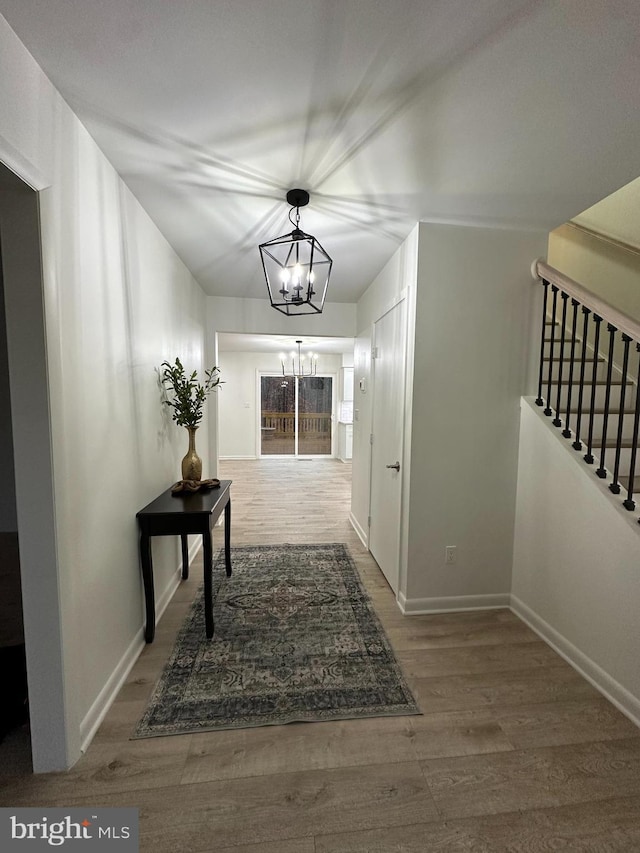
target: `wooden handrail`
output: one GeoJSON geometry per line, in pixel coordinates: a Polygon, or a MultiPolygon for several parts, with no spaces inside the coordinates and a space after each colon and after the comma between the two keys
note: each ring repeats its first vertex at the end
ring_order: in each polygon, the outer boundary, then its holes
{"type": "Polygon", "coordinates": [[[577,300],[583,305],[608,322],[614,325],[620,332],[629,335],[635,342],[640,342],[640,323],[622,312],[585,288],[558,270],[552,267],[542,260],[537,260],[532,267],[538,277],[556,285],[561,290],[577,300]]]}

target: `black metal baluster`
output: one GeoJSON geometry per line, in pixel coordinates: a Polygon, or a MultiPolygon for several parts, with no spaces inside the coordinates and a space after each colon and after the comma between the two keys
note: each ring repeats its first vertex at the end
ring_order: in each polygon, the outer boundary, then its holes
{"type": "Polygon", "coordinates": [[[569,374],[566,411],[565,428],[562,433],[563,437],[567,438],[571,437],[570,423],[571,411],[571,406],[573,383],[573,377],[575,358],[576,331],[577,319],[577,310],[579,303],[575,298],[572,298],[572,304],[573,312],[571,338],[569,374]]]}
{"type": "Polygon", "coordinates": [[[547,388],[547,404],[544,410],[545,416],[551,416],[553,412],[550,406],[554,351],[557,298],[557,294],[559,289],[556,285],[552,285],[553,298],[552,307],[552,319],[551,336],[547,388]]]}
{"type": "MultiPolygon", "coordinates": [[[[629,480],[627,492],[627,497],[623,502],[623,506],[629,511],[633,511],[637,505],[633,499],[635,470],[640,418],[640,358],[639,358],[637,375],[636,394],[632,447],[629,472],[629,480]]],[[[636,343],[636,350],[640,355],[640,343],[636,343]]]]}
{"type": "Polygon", "coordinates": [[[594,313],[593,318],[596,325],[595,328],[594,351],[592,363],[592,383],[590,403],[589,422],[587,445],[587,454],[585,454],[584,459],[588,464],[593,464],[594,460],[592,451],[594,416],[596,389],[596,382],[599,346],[600,326],[603,318],[594,313]]]}
{"type": "Polygon", "coordinates": [[[624,344],[624,348],[622,372],[622,383],[620,395],[620,407],[617,434],[613,478],[613,482],[609,485],[609,489],[615,494],[619,494],[621,490],[618,480],[619,472],[623,426],[625,400],[629,353],[629,345],[632,339],[623,332],[622,337],[624,344]]]}
{"type": "Polygon", "coordinates": [[[543,374],[544,352],[545,333],[548,290],[549,282],[542,278],[542,284],[544,288],[544,294],[542,316],[542,326],[540,350],[539,378],[538,381],[538,396],[536,400],[536,405],[540,406],[544,405],[544,401],[541,396],[542,392],[543,374]]]}
{"type": "Polygon", "coordinates": [[[608,322],[607,327],[610,336],[609,343],[607,373],[604,410],[600,460],[600,466],[596,471],[597,476],[603,479],[607,476],[607,471],[604,465],[608,422],[610,402],[611,382],[613,363],[614,337],[617,328],[608,322]]]}
{"type": "Polygon", "coordinates": [[[554,426],[559,427],[563,424],[560,415],[560,401],[561,397],[563,373],[566,318],[568,294],[562,291],[561,296],[563,303],[562,312],[560,347],[557,394],[556,399],[556,416],[552,422],[554,426]]]}
{"type": "Polygon", "coordinates": [[[583,332],[579,386],[578,407],[576,430],[576,439],[573,443],[573,448],[578,451],[582,449],[582,442],[580,442],[584,386],[586,354],[587,346],[588,321],[591,311],[583,305],[582,310],[584,315],[583,332]]]}

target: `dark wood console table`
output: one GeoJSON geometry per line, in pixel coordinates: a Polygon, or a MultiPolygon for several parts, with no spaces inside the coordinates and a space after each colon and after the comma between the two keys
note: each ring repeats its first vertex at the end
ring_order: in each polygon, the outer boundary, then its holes
{"type": "Polygon", "coordinates": [[[207,638],[213,637],[214,629],[212,606],[212,572],[213,562],[212,529],[224,509],[225,515],[225,563],[227,576],[231,576],[230,537],[231,521],[230,480],[222,480],[219,487],[204,492],[172,494],[170,488],[137,513],[140,535],[139,546],[145,598],[146,612],[145,638],[147,643],[152,643],[155,633],[155,602],[151,544],[151,537],[161,535],[180,535],[182,548],[182,579],[188,578],[189,569],[188,556],[188,534],[202,534],[203,547],[205,612],[205,625],[207,638]]]}

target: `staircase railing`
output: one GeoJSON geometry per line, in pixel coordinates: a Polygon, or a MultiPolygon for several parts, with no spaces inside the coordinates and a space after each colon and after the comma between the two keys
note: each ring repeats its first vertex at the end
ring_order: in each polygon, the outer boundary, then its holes
{"type": "Polygon", "coordinates": [[[614,494],[627,493],[622,503],[629,512],[637,508],[634,500],[640,415],[640,324],[543,261],[537,261],[533,268],[544,289],[540,344],[540,358],[536,404],[544,408],[544,412],[567,439],[573,438],[572,446],[575,451],[584,451],[583,458],[587,465],[599,464],[594,473],[602,479],[612,478],[608,488],[614,494]]]}

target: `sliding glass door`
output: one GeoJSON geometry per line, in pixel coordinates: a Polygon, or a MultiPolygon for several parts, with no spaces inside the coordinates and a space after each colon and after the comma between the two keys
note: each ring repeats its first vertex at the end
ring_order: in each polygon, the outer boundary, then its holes
{"type": "Polygon", "coordinates": [[[311,376],[299,378],[276,376],[260,376],[261,403],[260,444],[260,455],[308,456],[332,455],[333,379],[327,376],[311,376]]]}
{"type": "Polygon", "coordinates": [[[261,446],[260,451],[261,455],[295,455],[295,383],[285,377],[269,376],[261,376],[261,446]]]}
{"type": "Polygon", "coordinates": [[[298,380],[298,416],[297,423],[298,455],[330,455],[332,450],[332,377],[303,377],[298,380]]]}

